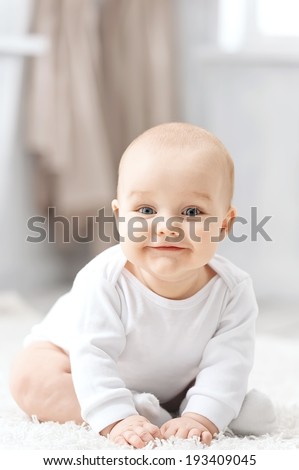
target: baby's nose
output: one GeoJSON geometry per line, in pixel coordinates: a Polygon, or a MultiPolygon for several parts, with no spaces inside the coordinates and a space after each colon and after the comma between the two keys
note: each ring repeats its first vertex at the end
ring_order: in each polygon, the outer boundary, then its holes
{"type": "Polygon", "coordinates": [[[179,217],[170,217],[160,216],[162,217],[157,217],[156,220],[153,220],[153,229],[157,234],[177,237],[180,233],[183,230],[178,228],[182,225],[183,218],[179,217]]]}

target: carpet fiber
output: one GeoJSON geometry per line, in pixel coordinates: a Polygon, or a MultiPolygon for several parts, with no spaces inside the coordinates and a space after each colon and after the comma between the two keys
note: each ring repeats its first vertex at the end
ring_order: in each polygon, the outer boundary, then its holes
{"type": "MultiPolygon", "coordinates": [[[[0,449],[58,449],[69,450],[114,449],[118,447],[105,438],[98,435],[87,427],[80,427],[71,422],[61,425],[53,422],[39,423],[23,414],[17,407],[10,396],[7,383],[8,373],[12,359],[21,346],[22,340],[32,325],[41,319],[41,315],[28,306],[20,297],[12,293],[0,296],[0,449]]],[[[241,438],[227,433],[221,433],[213,442],[210,448],[217,449],[299,449],[299,344],[295,339],[291,340],[283,339],[278,336],[265,336],[258,335],[257,341],[255,365],[250,378],[250,388],[256,388],[267,394],[273,401],[277,415],[276,429],[270,434],[258,437],[250,436],[241,438]]],[[[183,440],[175,438],[161,441],[157,440],[155,444],[159,449],[199,449],[203,447],[196,439],[189,439],[183,440]]],[[[147,447],[153,448],[152,444],[147,447]]]]}

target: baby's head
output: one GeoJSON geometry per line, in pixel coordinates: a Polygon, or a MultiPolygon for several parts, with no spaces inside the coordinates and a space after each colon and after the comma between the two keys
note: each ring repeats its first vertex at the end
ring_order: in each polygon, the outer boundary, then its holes
{"type": "MultiPolygon", "coordinates": [[[[163,178],[165,170],[170,174],[172,167],[176,177],[180,177],[182,170],[187,170],[187,178],[196,177],[196,170],[205,166],[206,171],[212,176],[213,173],[220,182],[220,186],[211,188],[212,192],[218,191],[226,209],[230,208],[234,186],[234,165],[231,157],[221,141],[205,129],[186,123],[175,123],[161,124],[146,131],[135,139],[128,147],[124,153],[120,162],[117,197],[126,197],[125,190],[128,184],[133,183],[132,179],[137,176],[139,187],[142,182],[139,178],[139,166],[145,167],[156,176],[159,172],[163,178]]],[[[198,192],[203,182],[199,180],[195,181],[198,192]]],[[[189,183],[185,188],[177,181],[178,189],[188,189],[189,183]]]]}
{"type": "Polygon", "coordinates": [[[214,240],[224,238],[235,215],[235,209],[231,207],[234,182],[234,167],[232,159],[223,144],[209,132],[199,127],[185,123],[166,123],[148,130],[135,139],[125,151],[120,162],[117,197],[112,203],[112,207],[119,220],[119,228],[122,247],[129,260],[141,261],[134,253],[141,254],[142,250],[147,256],[147,262],[155,262],[158,253],[161,258],[171,259],[176,252],[176,259],[181,251],[161,248],[161,244],[185,248],[185,256],[191,249],[200,259],[200,263],[205,263],[213,256],[217,244],[214,240]]]}

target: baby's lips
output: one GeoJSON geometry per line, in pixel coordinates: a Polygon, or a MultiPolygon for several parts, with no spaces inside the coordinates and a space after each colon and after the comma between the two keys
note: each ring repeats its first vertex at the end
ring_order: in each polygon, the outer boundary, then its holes
{"type": "Polygon", "coordinates": [[[180,249],[184,249],[186,248],[181,246],[175,245],[153,245],[155,246],[150,246],[150,248],[163,249],[177,249],[182,250],[180,249]]]}

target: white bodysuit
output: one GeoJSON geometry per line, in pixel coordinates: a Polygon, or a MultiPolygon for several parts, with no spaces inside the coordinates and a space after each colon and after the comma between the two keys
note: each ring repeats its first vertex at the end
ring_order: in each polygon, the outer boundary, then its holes
{"type": "Polygon", "coordinates": [[[187,392],[187,403],[183,412],[195,412],[207,417],[222,431],[238,414],[247,390],[248,376],[253,364],[254,345],[257,305],[250,276],[220,255],[214,255],[209,264],[217,274],[199,291],[188,299],[174,300],[161,297],[146,287],[124,267],[127,260],[118,244],[100,254],[84,267],[78,274],[70,291],[59,299],[42,322],[33,327],[31,334],[25,338],[25,345],[35,341],[50,341],[65,350],[70,356],[72,376],[83,417],[97,433],[111,423],[137,413],[132,397],[132,391],[153,393],[162,404],[172,399],[196,378],[195,383],[187,392]]]}

